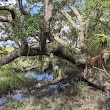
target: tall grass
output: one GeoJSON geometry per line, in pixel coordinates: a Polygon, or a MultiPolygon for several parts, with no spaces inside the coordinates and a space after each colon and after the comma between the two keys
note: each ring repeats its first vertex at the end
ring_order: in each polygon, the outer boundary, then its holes
{"type": "Polygon", "coordinates": [[[7,90],[11,89],[9,88],[14,88],[14,87],[18,88],[23,86],[30,80],[26,78],[22,75],[24,74],[19,73],[15,73],[17,74],[13,73],[13,71],[6,69],[2,70],[0,70],[0,93],[2,94],[8,92],[7,90]]]}

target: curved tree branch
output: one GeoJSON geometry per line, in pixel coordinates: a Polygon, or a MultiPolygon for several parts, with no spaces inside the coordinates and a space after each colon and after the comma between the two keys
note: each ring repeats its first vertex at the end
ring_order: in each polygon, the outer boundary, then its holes
{"type": "Polygon", "coordinates": [[[16,16],[15,11],[10,9],[7,7],[0,7],[0,10],[6,10],[10,12],[13,20],[14,18],[15,20],[16,16]]]}
{"type": "Polygon", "coordinates": [[[83,20],[80,14],[76,8],[74,7],[73,6],[71,3],[68,3],[68,5],[76,16],[78,20],[79,24],[79,34],[80,44],[82,51],[84,48],[84,28],[85,22],[83,22],[83,20]]]}
{"type": "Polygon", "coordinates": [[[49,48],[46,52],[42,52],[39,48],[35,47],[37,48],[30,48],[28,52],[28,48],[29,48],[27,44],[24,43],[24,46],[20,47],[20,48],[13,51],[4,57],[0,59],[0,66],[2,66],[9,63],[18,57],[23,56],[32,56],[43,55],[47,55],[47,56],[51,54],[49,53],[54,53],[52,54],[63,59],[67,60],[78,67],[79,68],[81,68],[84,67],[85,64],[81,62],[80,61],[80,65],[82,65],[82,67],[81,66],[79,67],[79,63],[77,66],[77,60],[73,54],[70,54],[72,53],[67,50],[69,49],[65,49],[62,45],[62,47],[59,47],[59,46],[55,48],[51,47],[49,47],[49,48]]]}
{"type": "Polygon", "coordinates": [[[67,19],[72,26],[74,28],[78,30],[79,30],[78,24],[77,26],[76,23],[73,21],[71,16],[64,10],[59,10],[62,15],[67,18],[67,19]]]}
{"type": "Polygon", "coordinates": [[[18,50],[14,50],[14,51],[4,57],[0,59],[1,60],[0,65],[1,66],[2,66],[9,63],[15,59],[19,57],[18,50]]]}
{"type": "Polygon", "coordinates": [[[0,16],[0,21],[3,22],[11,22],[12,20],[10,17],[0,16]]]}

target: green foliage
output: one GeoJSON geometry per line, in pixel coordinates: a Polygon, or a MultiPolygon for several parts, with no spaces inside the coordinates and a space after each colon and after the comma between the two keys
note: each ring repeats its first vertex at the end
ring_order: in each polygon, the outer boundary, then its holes
{"type": "Polygon", "coordinates": [[[105,34],[109,34],[108,31],[110,27],[110,23],[109,22],[110,18],[109,14],[110,12],[109,8],[110,2],[107,0],[85,0],[85,4],[84,5],[83,10],[82,12],[85,18],[86,19],[90,22],[89,23],[88,27],[86,31],[87,31],[86,36],[92,36],[94,34],[100,33],[100,32],[105,34]]]}
{"type": "Polygon", "coordinates": [[[90,14],[90,13],[103,10],[105,13],[110,11],[108,7],[109,7],[110,3],[109,0],[88,0],[90,1],[86,0],[85,1],[85,7],[86,13],[90,14]]]}
{"type": "Polygon", "coordinates": [[[9,53],[13,51],[15,49],[12,47],[6,47],[5,50],[9,53]]]}
{"type": "Polygon", "coordinates": [[[9,13],[10,15],[10,12],[6,10],[1,10],[0,13],[0,15],[7,16],[9,13]]]}
{"type": "Polygon", "coordinates": [[[7,54],[7,52],[4,48],[0,48],[0,57],[1,57],[7,54]]]}
{"type": "Polygon", "coordinates": [[[32,36],[39,35],[41,30],[39,29],[41,29],[43,25],[42,24],[43,19],[42,18],[40,15],[31,15],[23,16],[20,11],[16,11],[17,15],[16,19],[13,21],[13,26],[10,24],[4,24],[4,27],[0,26],[1,30],[4,30],[5,32],[8,36],[10,38],[16,41],[26,38],[30,36],[32,36]]]}
{"type": "Polygon", "coordinates": [[[4,48],[6,47],[1,47],[0,50],[0,57],[2,57],[13,51],[15,49],[12,47],[8,47],[4,48]]]}
{"type": "Polygon", "coordinates": [[[13,33],[9,36],[14,37],[16,37],[16,39],[22,39],[30,36],[34,36],[38,34],[39,34],[40,30],[38,29],[41,29],[42,25],[42,20],[40,16],[36,16],[35,15],[31,16],[21,17],[21,16],[17,18],[15,22],[16,24],[15,28],[13,29],[13,33]]]}

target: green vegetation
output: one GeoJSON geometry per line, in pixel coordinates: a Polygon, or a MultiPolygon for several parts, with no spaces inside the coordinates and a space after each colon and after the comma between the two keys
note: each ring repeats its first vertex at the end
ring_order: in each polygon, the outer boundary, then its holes
{"type": "Polygon", "coordinates": [[[24,74],[18,73],[14,73],[13,70],[12,72],[10,68],[10,70],[8,69],[3,69],[5,70],[0,70],[0,93],[5,94],[3,93],[10,92],[8,91],[14,88],[20,88],[25,86],[25,84],[29,82],[29,79],[26,78],[22,75],[24,74]]]}
{"type": "Polygon", "coordinates": [[[13,51],[15,49],[12,47],[6,47],[5,49],[8,53],[13,51]]]}
{"type": "Polygon", "coordinates": [[[79,93],[77,93],[80,98],[86,98],[87,96],[86,97],[87,93],[86,95],[84,89],[87,85],[85,83],[81,82],[77,82],[76,84],[75,82],[75,91],[77,92],[79,93]]]}
{"type": "Polygon", "coordinates": [[[2,56],[6,55],[14,50],[14,48],[13,47],[9,47],[3,48],[5,47],[0,47],[0,57],[4,57],[2,56]]]}
{"type": "Polygon", "coordinates": [[[10,7],[0,6],[0,45],[0,54],[0,96],[4,96],[8,97],[10,92],[12,97],[14,94],[19,93],[29,96],[31,98],[27,101],[18,101],[12,100],[8,103],[3,106],[5,106],[4,110],[110,110],[110,50],[110,0],[26,0],[22,4],[22,0],[18,0],[14,9],[10,9],[10,7]],[[24,77],[24,74],[28,71],[33,74],[33,78],[38,73],[43,73],[45,69],[50,76],[51,73],[59,77],[52,81],[48,81],[44,80],[40,82],[36,80],[36,82],[24,77]],[[92,83],[91,87],[80,81],[76,79],[80,77],[83,78],[92,83]],[[103,86],[106,92],[101,92],[103,86]],[[52,68],[57,66],[59,67],[55,70],[52,68]],[[36,73],[32,73],[34,70],[36,73]]]}

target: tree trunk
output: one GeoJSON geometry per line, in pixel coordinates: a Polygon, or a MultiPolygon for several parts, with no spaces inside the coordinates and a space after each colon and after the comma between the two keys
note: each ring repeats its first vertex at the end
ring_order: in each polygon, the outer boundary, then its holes
{"type": "Polygon", "coordinates": [[[46,50],[45,45],[46,47],[46,42],[47,38],[49,41],[51,38],[50,29],[50,25],[53,13],[53,9],[54,9],[52,2],[52,0],[45,0],[45,10],[44,23],[44,27],[41,33],[42,33],[40,37],[40,48],[42,52],[45,52],[46,50]]]}

